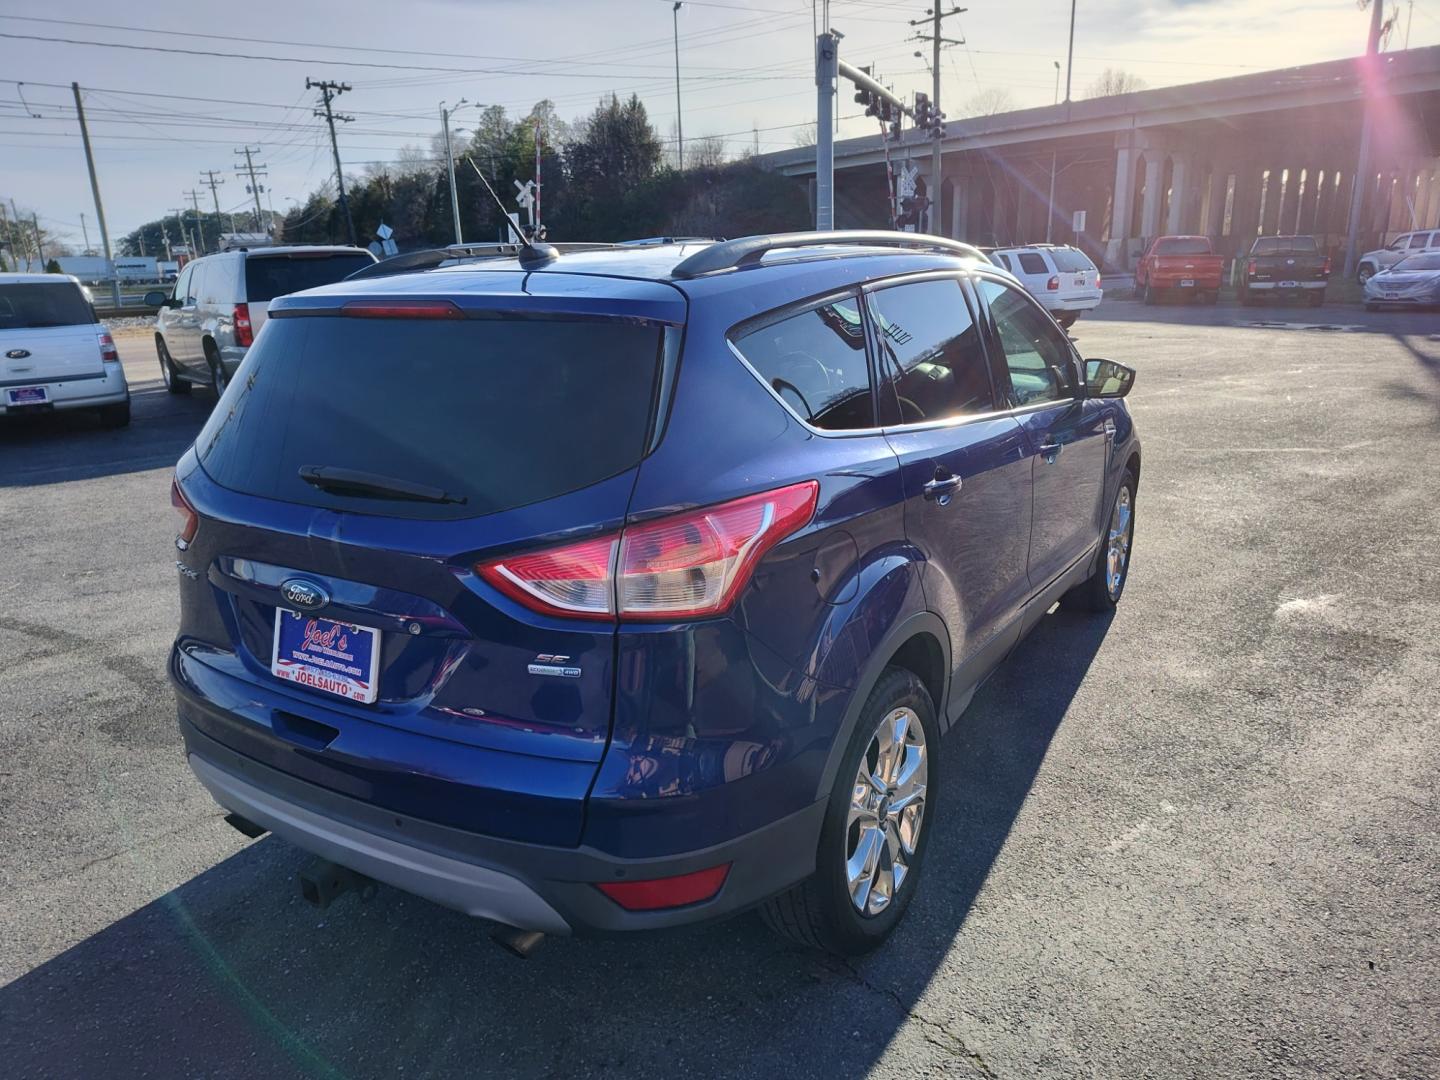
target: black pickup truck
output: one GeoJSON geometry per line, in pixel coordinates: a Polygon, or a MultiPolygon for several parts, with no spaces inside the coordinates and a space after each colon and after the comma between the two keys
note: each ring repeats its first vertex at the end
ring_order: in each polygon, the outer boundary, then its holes
{"type": "Polygon", "coordinates": [[[1244,280],[1240,293],[1242,304],[1252,304],[1267,297],[1286,296],[1303,296],[1312,307],[1323,304],[1331,270],[1331,261],[1313,236],[1265,236],[1256,239],[1249,254],[1244,280]]]}

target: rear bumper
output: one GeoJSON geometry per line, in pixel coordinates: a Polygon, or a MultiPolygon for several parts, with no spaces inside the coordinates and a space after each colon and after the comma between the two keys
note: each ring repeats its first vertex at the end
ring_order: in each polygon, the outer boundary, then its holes
{"type": "Polygon", "coordinates": [[[1283,284],[1279,281],[1247,281],[1247,288],[1253,291],[1280,291],[1291,292],[1324,291],[1328,285],[1328,280],[1308,280],[1306,281],[1297,281],[1292,284],[1283,284]]]}
{"type": "MultiPolygon", "coordinates": [[[[121,364],[106,362],[100,375],[58,380],[40,379],[34,382],[12,383],[0,389],[0,416],[11,411],[7,390],[20,385],[46,387],[49,402],[37,408],[58,410],[96,407],[122,403],[128,398],[128,387],[121,364]]],[[[18,415],[36,411],[36,406],[14,407],[13,412],[18,415]]]]}
{"type": "Polygon", "coordinates": [[[461,911],[523,929],[555,933],[651,930],[727,917],[752,906],[811,874],[826,803],[822,801],[755,831],[710,848],[650,859],[622,859],[586,846],[563,848],[485,836],[403,814],[314,785],[240,755],[201,732],[181,715],[180,726],[192,771],[222,807],[264,826],[299,847],[382,882],[461,911]],[[628,912],[595,888],[597,882],[642,880],[680,875],[729,863],[728,878],[714,898],[694,905],[651,912],[628,912]]]}
{"type": "Polygon", "coordinates": [[[1091,310],[1099,306],[1103,298],[1103,294],[1096,295],[1052,300],[1043,303],[1047,310],[1051,312],[1081,312],[1091,310]]]}

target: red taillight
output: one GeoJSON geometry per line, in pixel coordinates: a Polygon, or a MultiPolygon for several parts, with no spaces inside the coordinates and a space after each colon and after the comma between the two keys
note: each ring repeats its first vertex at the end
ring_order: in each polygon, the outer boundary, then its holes
{"type": "Polygon", "coordinates": [[[1328,276],[1332,271],[1332,263],[1331,259],[1328,255],[1323,261],[1320,272],[1322,276],[1328,276]]]}
{"type": "Polygon", "coordinates": [[[107,332],[101,332],[98,336],[98,341],[102,362],[113,363],[119,362],[118,352],[111,335],[107,332]]]}
{"type": "Polygon", "coordinates": [[[233,316],[235,342],[238,346],[247,347],[253,345],[253,331],[248,305],[243,303],[235,305],[233,316]]]}
{"type": "Polygon", "coordinates": [[[182,520],[176,536],[176,546],[182,550],[186,549],[193,540],[199,528],[199,517],[186,499],[176,480],[172,479],[171,502],[182,520]]]}
{"type": "Polygon", "coordinates": [[[1047,291],[1058,291],[1060,287],[1059,276],[1051,276],[1047,283],[1047,291]]]}
{"type": "Polygon", "coordinates": [[[678,907],[696,903],[713,898],[724,884],[730,867],[728,863],[716,867],[672,877],[646,880],[597,883],[596,888],[628,911],[646,911],[678,907]]]}
{"type": "Polygon", "coordinates": [[[1252,276],[1256,274],[1257,270],[1257,261],[1253,259],[1250,259],[1247,265],[1247,274],[1252,276]]]}
{"type": "Polygon", "coordinates": [[[478,573],[493,586],[530,608],[543,613],[586,618],[612,618],[614,613],[613,578],[618,537],[612,536],[510,557],[476,566],[478,573]]]}
{"type": "Polygon", "coordinates": [[[749,579],[754,567],[767,551],[809,522],[818,499],[818,482],[809,481],[625,528],[622,533],[478,564],[476,570],[485,580],[510,597],[541,613],[593,619],[681,620],[708,616],[727,610],[749,579]]]}
{"type": "Polygon", "coordinates": [[[341,315],[349,317],[374,318],[461,319],[465,317],[463,311],[451,302],[440,300],[377,300],[373,301],[352,301],[341,306],[341,315]]]}
{"type": "Polygon", "coordinates": [[[1102,285],[1102,279],[1101,275],[1097,274],[1094,282],[1096,289],[1100,289],[1102,285]]]}

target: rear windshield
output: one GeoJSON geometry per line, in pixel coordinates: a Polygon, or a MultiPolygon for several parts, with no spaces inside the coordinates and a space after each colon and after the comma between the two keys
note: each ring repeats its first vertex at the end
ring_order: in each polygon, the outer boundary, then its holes
{"type": "Polygon", "coordinates": [[[1084,253],[1074,248],[1055,248],[1049,252],[1058,272],[1086,272],[1095,270],[1094,264],[1084,253]]]}
{"type": "Polygon", "coordinates": [[[68,280],[51,283],[14,283],[0,284],[0,330],[95,324],[97,320],[92,306],[78,286],[68,280]]]}
{"type": "Polygon", "coordinates": [[[356,271],[374,263],[371,257],[363,253],[336,253],[321,255],[252,256],[245,259],[246,296],[247,302],[262,302],[303,290],[340,281],[356,271]]]}
{"type": "Polygon", "coordinates": [[[541,501],[596,483],[636,465],[644,452],[654,409],[662,334],[659,326],[609,320],[414,320],[313,317],[272,318],[265,326],[195,444],[204,470],[222,486],[245,493],[324,508],[411,518],[469,518],[541,501]],[[447,502],[399,500],[322,489],[302,479],[301,470],[342,470],[444,493],[447,502]]]}
{"type": "Polygon", "coordinates": [[[1295,237],[1267,237],[1257,238],[1252,249],[1252,254],[1258,256],[1266,255],[1315,254],[1318,250],[1315,238],[1308,236],[1297,236],[1295,237]]]}
{"type": "Polygon", "coordinates": [[[1210,243],[1206,237],[1195,238],[1172,238],[1159,240],[1156,245],[1155,254],[1160,255],[1205,255],[1211,253],[1210,243]]]}

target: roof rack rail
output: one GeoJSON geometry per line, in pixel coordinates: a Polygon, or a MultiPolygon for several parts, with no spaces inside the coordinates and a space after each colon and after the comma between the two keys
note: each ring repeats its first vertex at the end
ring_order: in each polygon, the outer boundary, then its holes
{"type": "MultiPolygon", "coordinates": [[[[394,256],[363,268],[349,275],[346,280],[419,272],[437,267],[449,261],[470,258],[518,258],[525,249],[525,244],[506,242],[452,244],[442,248],[427,249],[394,256]]],[[[617,245],[602,242],[564,242],[550,245],[561,253],[578,251],[614,249],[617,245]]]]}
{"type": "Polygon", "coordinates": [[[839,245],[858,245],[921,249],[989,261],[977,247],[956,240],[925,234],[875,230],[841,230],[824,232],[803,232],[757,235],[717,243],[684,259],[672,271],[673,278],[686,279],[757,263],[764,255],[774,250],[839,245]]]}

